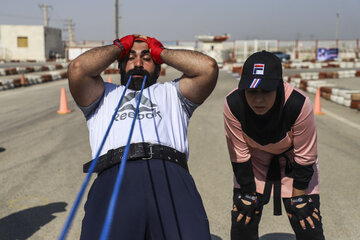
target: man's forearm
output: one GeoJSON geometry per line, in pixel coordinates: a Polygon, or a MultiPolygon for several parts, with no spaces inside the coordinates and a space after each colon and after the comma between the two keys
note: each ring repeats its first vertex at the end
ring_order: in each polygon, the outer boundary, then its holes
{"type": "Polygon", "coordinates": [[[69,84],[70,90],[76,102],[81,106],[88,106],[98,98],[101,94],[103,92],[104,86],[103,80],[100,75],[119,55],[121,51],[118,47],[114,45],[107,46],[94,48],[88,51],[81,55],[71,62],[68,68],[68,74],[69,84]]]}
{"type": "Polygon", "coordinates": [[[85,75],[90,77],[94,77],[100,75],[102,71],[104,71],[110,64],[114,62],[121,53],[120,48],[114,45],[105,46],[94,48],[84,53],[74,60],[72,64],[78,67],[81,72],[85,75]]]}
{"type": "Polygon", "coordinates": [[[182,93],[184,97],[185,97],[194,103],[201,104],[208,97],[215,87],[217,79],[218,73],[218,67],[216,61],[210,57],[198,52],[186,50],[174,50],[166,49],[161,52],[161,58],[163,62],[175,68],[183,73],[179,86],[182,93]]]}
{"type": "Polygon", "coordinates": [[[203,54],[199,52],[187,50],[183,50],[165,49],[161,54],[162,59],[167,65],[171,66],[185,74],[188,77],[195,77],[204,74],[209,74],[212,69],[210,67],[214,66],[214,60],[208,56],[203,54]]]}

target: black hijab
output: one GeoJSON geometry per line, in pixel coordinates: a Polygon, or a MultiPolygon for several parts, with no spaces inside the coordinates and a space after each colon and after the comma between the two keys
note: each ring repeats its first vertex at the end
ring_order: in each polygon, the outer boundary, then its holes
{"type": "Polygon", "coordinates": [[[245,94],[245,90],[239,91],[241,101],[240,105],[240,113],[242,117],[242,128],[245,133],[250,137],[261,145],[265,145],[271,143],[275,143],[281,140],[283,131],[283,113],[285,97],[284,88],[282,80],[279,85],[278,83],[276,98],[274,104],[270,110],[266,114],[262,115],[258,115],[251,109],[246,100],[245,94]]]}

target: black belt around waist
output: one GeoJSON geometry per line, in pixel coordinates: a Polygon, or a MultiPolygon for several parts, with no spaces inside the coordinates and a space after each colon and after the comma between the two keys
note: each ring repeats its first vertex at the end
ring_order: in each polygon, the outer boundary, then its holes
{"type": "MultiPolygon", "coordinates": [[[[127,160],[130,161],[136,160],[155,159],[161,159],[173,162],[178,164],[187,170],[188,168],[186,157],[187,155],[173,148],[157,144],[147,143],[134,143],[130,145],[127,160]]],[[[99,158],[93,172],[99,173],[121,162],[125,150],[125,146],[115,149],[111,149],[105,154],[99,157],[99,158]]],[[[83,165],[83,172],[87,173],[93,161],[89,161],[89,162],[83,165]]]]}
{"type": "Polygon", "coordinates": [[[273,190],[274,206],[274,215],[282,215],[281,206],[281,172],[280,168],[279,157],[275,155],[271,161],[268,172],[267,171],[267,176],[264,189],[263,198],[263,203],[266,204],[269,202],[271,193],[272,186],[274,186],[273,190]]]}
{"type": "Polygon", "coordinates": [[[286,160],[286,165],[285,172],[286,176],[291,177],[291,170],[290,161],[286,154],[285,153],[294,148],[292,147],[291,146],[288,150],[278,155],[275,155],[271,160],[267,174],[264,190],[263,195],[263,204],[267,204],[269,202],[271,193],[272,186],[274,186],[273,190],[274,206],[274,215],[282,215],[281,202],[281,172],[280,163],[279,161],[280,157],[284,157],[286,160]]]}

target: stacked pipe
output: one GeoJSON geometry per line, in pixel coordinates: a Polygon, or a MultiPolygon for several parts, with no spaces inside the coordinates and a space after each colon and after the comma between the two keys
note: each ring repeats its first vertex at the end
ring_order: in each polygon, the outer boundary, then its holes
{"type": "Polygon", "coordinates": [[[62,63],[60,64],[39,66],[25,67],[20,67],[4,68],[0,68],[0,76],[5,76],[21,74],[35,72],[58,70],[62,69],[66,69],[68,65],[68,63],[62,63]]]}
{"type": "Polygon", "coordinates": [[[296,61],[293,62],[291,61],[284,63],[283,64],[284,68],[287,69],[307,69],[307,68],[311,69],[316,68],[360,68],[360,62],[353,60],[355,61],[351,61],[331,62],[316,62],[296,61]]]}
{"type": "Polygon", "coordinates": [[[325,80],[328,79],[341,78],[339,79],[347,78],[360,77],[360,70],[342,70],[335,72],[307,72],[294,75],[290,76],[284,76],[283,80],[290,83],[301,90],[315,94],[317,89],[319,88],[321,97],[341,105],[360,110],[360,90],[349,89],[345,88],[339,88],[325,80]]]}
{"type": "Polygon", "coordinates": [[[54,81],[67,78],[67,72],[65,71],[50,71],[45,74],[39,75],[31,74],[33,75],[28,75],[25,77],[22,73],[21,77],[5,79],[0,79],[0,90],[5,90],[14,88],[23,87],[46,82],[54,81]]]}
{"type": "Polygon", "coordinates": [[[107,68],[104,72],[104,74],[118,74],[119,73],[119,69],[115,68],[117,69],[113,68],[107,68]]]}

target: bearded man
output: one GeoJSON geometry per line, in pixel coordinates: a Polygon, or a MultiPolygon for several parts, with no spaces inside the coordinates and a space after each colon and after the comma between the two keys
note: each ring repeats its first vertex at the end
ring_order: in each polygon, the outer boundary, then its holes
{"type": "MultiPolygon", "coordinates": [[[[98,175],[90,189],[85,207],[85,214],[82,225],[81,239],[99,239],[121,160],[126,144],[143,80],[146,75],[146,82],[140,102],[139,113],[135,122],[129,153],[108,239],[130,239],[134,240],[155,239],[173,240],[178,239],[211,239],[208,221],[201,198],[187,167],[189,152],[187,129],[191,115],[198,106],[203,103],[215,87],[218,75],[218,67],[215,60],[196,51],[167,49],[155,38],[136,35],[129,35],[113,41],[113,45],[99,47],[89,50],[72,61],[68,70],[70,91],[74,99],[84,114],[87,122],[93,160],[95,157],[120,98],[130,77],[131,81],[122,103],[119,108],[113,124],[99,157],[95,170],[98,175]],[[121,76],[121,85],[104,82],[100,74],[117,59],[121,76]],[[162,62],[180,71],[184,74],[171,82],[157,83],[162,62]]],[[[88,170],[90,162],[84,165],[84,172],[88,170]]]]}

